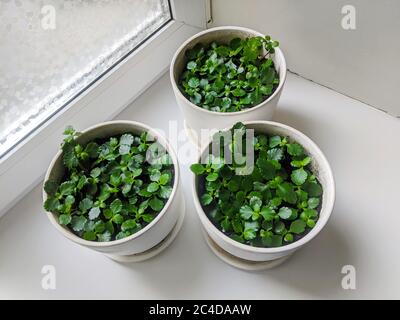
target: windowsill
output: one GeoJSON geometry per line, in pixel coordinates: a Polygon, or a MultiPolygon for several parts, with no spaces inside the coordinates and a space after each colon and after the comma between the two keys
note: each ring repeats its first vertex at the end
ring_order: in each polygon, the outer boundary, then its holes
{"type": "MultiPolygon", "coordinates": [[[[275,119],[301,130],[317,143],[330,161],[336,181],[337,200],[331,219],[320,235],[281,266],[268,272],[252,274],[235,269],[220,261],[208,248],[202,237],[200,224],[194,209],[189,180],[191,175],[187,165],[181,166],[186,202],[186,217],[182,230],[173,244],[162,254],[146,262],[124,265],[118,264],[99,254],[78,246],[62,237],[47,220],[41,201],[41,187],[37,186],[0,220],[0,249],[2,261],[0,265],[0,298],[75,298],[188,299],[192,298],[223,299],[364,298],[399,298],[398,291],[400,257],[395,255],[400,237],[397,227],[400,223],[397,204],[400,173],[398,166],[400,151],[397,147],[400,128],[398,120],[359,102],[289,73],[287,84],[280,101],[275,119]],[[57,273],[57,289],[46,291],[41,288],[41,267],[48,264],[55,265],[57,273]],[[343,290],[341,286],[343,265],[354,265],[357,272],[357,290],[343,290]]],[[[166,74],[120,114],[115,118],[136,120],[167,131],[169,120],[178,120],[179,129],[183,128],[183,121],[166,74]]]]}

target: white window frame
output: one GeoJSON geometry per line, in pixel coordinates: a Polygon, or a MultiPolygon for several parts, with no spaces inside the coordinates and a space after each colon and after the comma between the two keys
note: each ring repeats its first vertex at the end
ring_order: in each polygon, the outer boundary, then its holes
{"type": "Polygon", "coordinates": [[[156,33],[109,72],[71,102],[45,123],[17,145],[0,161],[0,217],[5,213],[42,180],[49,163],[59,147],[63,130],[67,124],[71,124],[76,128],[81,130],[96,123],[111,119],[120,112],[164,73],[168,69],[172,56],[181,43],[189,37],[205,28],[209,19],[210,0],[169,0],[170,2],[173,20],[156,33]]]}

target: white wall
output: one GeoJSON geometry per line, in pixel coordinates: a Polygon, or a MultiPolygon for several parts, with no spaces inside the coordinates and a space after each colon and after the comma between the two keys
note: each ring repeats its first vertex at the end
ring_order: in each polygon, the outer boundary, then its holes
{"type": "Polygon", "coordinates": [[[249,27],[269,34],[280,41],[287,59],[289,69],[307,78],[400,117],[400,104],[397,95],[400,91],[399,73],[400,69],[400,0],[257,0],[212,0],[212,8],[213,22],[208,26],[237,25],[249,27]],[[346,30],[342,28],[342,9],[343,5],[354,5],[356,12],[356,30],[346,30]]]}

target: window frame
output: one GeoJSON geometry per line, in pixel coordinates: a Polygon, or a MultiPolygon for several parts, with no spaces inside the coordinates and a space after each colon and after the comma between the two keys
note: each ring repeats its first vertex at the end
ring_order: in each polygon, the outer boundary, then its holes
{"type": "Polygon", "coordinates": [[[35,130],[4,155],[0,161],[0,189],[2,193],[0,200],[0,217],[5,213],[42,180],[49,163],[58,149],[63,130],[67,124],[73,124],[76,128],[81,130],[96,123],[112,119],[168,70],[170,61],[175,51],[184,40],[205,28],[210,19],[208,16],[210,0],[169,0],[172,16],[172,20],[167,23],[138,47],[67,104],[35,130]],[[161,51],[164,55],[157,55],[161,51]]]}

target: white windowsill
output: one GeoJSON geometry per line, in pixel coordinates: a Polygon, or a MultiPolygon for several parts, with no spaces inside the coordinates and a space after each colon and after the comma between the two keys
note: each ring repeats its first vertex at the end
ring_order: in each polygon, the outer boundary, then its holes
{"type": "MultiPolygon", "coordinates": [[[[202,237],[200,223],[195,212],[190,187],[191,174],[186,164],[181,167],[186,203],[186,217],[182,230],[173,244],[159,256],[142,263],[122,265],[114,262],[102,255],[79,246],[62,237],[48,221],[41,204],[41,187],[37,186],[0,220],[0,298],[36,298],[40,299],[75,298],[186,299],[194,298],[223,299],[363,298],[399,298],[400,266],[397,244],[400,240],[398,205],[398,184],[400,180],[398,139],[400,132],[398,120],[356,101],[294,75],[290,74],[278,107],[276,120],[293,126],[309,136],[321,147],[331,164],[337,184],[337,202],[330,221],[322,233],[305,248],[297,253],[281,266],[270,271],[253,274],[235,269],[223,263],[210,251],[202,237]],[[57,273],[57,290],[44,291],[41,286],[41,269],[43,265],[55,265],[57,273]],[[341,286],[343,265],[354,265],[357,272],[357,290],[343,290],[341,286]]],[[[157,128],[168,130],[168,120],[178,120],[180,130],[183,124],[181,113],[176,104],[167,73],[115,118],[141,121],[157,128]]]]}

